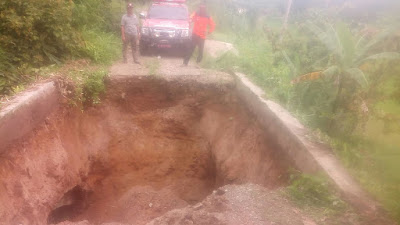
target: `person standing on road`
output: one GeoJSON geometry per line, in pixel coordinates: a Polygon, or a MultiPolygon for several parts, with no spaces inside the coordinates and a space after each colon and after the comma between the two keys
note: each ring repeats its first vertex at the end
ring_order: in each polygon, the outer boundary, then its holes
{"type": "Polygon", "coordinates": [[[197,63],[200,63],[202,61],[205,41],[207,35],[212,33],[215,28],[215,24],[212,18],[208,14],[205,3],[202,3],[197,11],[191,15],[191,21],[193,24],[193,31],[192,38],[184,58],[183,66],[187,66],[192,55],[197,45],[198,51],[197,63]]]}
{"type": "Polygon", "coordinates": [[[121,25],[121,33],[123,44],[123,57],[124,63],[127,63],[127,51],[129,44],[131,47],[132,52],[133,56],[133,59],[136,64],[140,64],[138,60],[137,51],[139,43],[140,36],[139,27],[139,21],[137,17],[133,12],[133,4],[128,2],[127,7],[127,14],[126,14],[122,16],[121,25]]]}

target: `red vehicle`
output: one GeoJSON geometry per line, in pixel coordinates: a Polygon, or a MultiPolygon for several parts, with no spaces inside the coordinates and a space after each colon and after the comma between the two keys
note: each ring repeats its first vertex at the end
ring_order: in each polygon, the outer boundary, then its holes
{"type": "Polygon", "coordinates": [[[155,0],[151,5],[147,12],[142,12],[140,16],[142,20],[141,35],[140,50],[141,54],[146,54],[151,48],[184,48],[190,39],[190,18],[187,6],[185,4],[185,0],[155,0]]]}

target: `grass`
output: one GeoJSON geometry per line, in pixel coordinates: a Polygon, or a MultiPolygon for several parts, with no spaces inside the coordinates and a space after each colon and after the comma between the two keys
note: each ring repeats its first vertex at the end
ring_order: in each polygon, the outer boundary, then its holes
{"type": "Polygon", "coordinates": [[[239,57],[237,57],[233,54],[227,54],[215,60],[207,57],[202,64],[203,67],[228,71],[233,70],[244,73],[250,77],[254,82],[265,90],[268,97],[277,100],[285,105],[287,97],[291,89],[290,81],[292,77],[290,69],[284,62],[274,62],[275,54],[268,43],[262,36],[255,35],[257,37],[246,39],[238,38],[233,42],[239,53],[239,57]]]}
{"type": "MultiPolygon", "coordinates": [[[[363,129],[353,134],[332,138],[324,134],[326,142],[333,147],[337,156],[363,187],[379,200],[396,221],[400,221],[400,163],[400,124],[399,120],[400,114],[400,101],[394,97],[398,90],[398,82],[388,78],[381,88],[381,92],[385,94],[384,101],[378,100],[371,111],[370,118],[363,129]],[[389,115],[389,120],[385,122],[379,114],[389,115]]],[[[265,38],[249,37],[244,39],[239,37],[233,38],[231,34],[216,33],[214,37],[223,41],[231,41],[240,52],[240,57],[228,54],[216,59],[206,58],[202,66],[209,68],[228,71],[236,71],[245,73],[251,80],[265,91],[268,98],[278,102],[289,110],[305,124],[317,130],[321,124],[315,114],[306,114],[296,105],[302,102],[294,102],[295,97],[302,99],[307,98],[311,101],[323,101],[318,99],[325,90],[323,89],[314,91],[312,95],[305,95],[289,83],[293,76],[287,63],[275,59],[279,53],[274,53],[265,38]]],[[[299,201],[312,201],[313,195],[319,195],[325,186],[318,184],[318,180],[304,175],[300,180],[293,183],[289,191],[299,201]],[[301,199],[307,195],[307,199],[301,199]]],[[[313,88],[313,82],[309,82],[300,88],[313,88]]],[[[328,197],[322,195],[322,200],[328,197]]]]}
{"type": "MultiPolygon", "coordinates": [[[[76,60],[68,61],[60,65],[52,65],[35,69],[30,69],[29,72],[32,78],[30,83],[27,83],[13,86],[13,93],[16,94],[25,90],[30,84],[41,80],[54,79],[58,80],[62,95],[68,99],[70,104],[75,106],[82,107],[90,106],[98,104],[101,102],[101,95],[106,91],[106,87],[104,81],[108,73],[108,65],[94,63],[89,60],[84,60],[76,60]]],[[[0,100],[0,107],[6,102],[8,101],[9,97],[3,96],[0,100]]]]}
{"type": "Polygon", "coordinates": [[[291,178],[291,184],[287,188],[288,193],[293,200],[300,205],[304,206],[321,207],[326,208],[333,211],[340,211],[345,207],[345,203],[332,191],[333,188],[329,185],[328,179],[321,175],[313,175],[298,173],[292,173],[291,178]]]}
{"type": "Polygon", "coordinates": [[[335,191],[328,179],[328,178],[321,174],[317,175],[303,174],[297,171],[292,171],[290,178],[290,185],[283,190],[283,194],[287,196],[293,203],[303,211],[318,224],[340,225],[347,224],[364,224],[366,220],[358,215],[352,206],[343,201],[335,191]]]}
{"type": "Polygon", "coordinates": [[[74,104],[78,105],[81,103],[88,105],[96,104],[100,102],[100,95],[105,89],[103,78],[108,74],[107,67],[121,55],[121,45],[118,37],[114,34],[104,32],[95,30],[85,30],[82,34],[85,44],[83,48],[80,51],[89,58],[90,63],[86,63],[78,70],[64,71],[64,67],[69,67],[69,63],[57,65],[52,65],[39,68],[25,68],[23,72],[30,75],[22,82],[16,82],[11,88],[10,95],[14,95],[22,91],[31,84],[40,80],[47,79],[55,75],[61,74],[61,77],[68,79],[74,83],[76,95],[73,98],[74,104]]]}
{"type": "Polygon", "coordinates": [[[108,74],[106,67],[87,67],[82,70],[78,70],[74,71],[68,73],[66,78],[73,80],[74,90],[74,94],[72,95],[71,102],[74,105],[82,105],[88,106],[98,104],[100,103],[100,95],[106,91],[106,87],[104,81],[105,78],[108,74]]]}
{"type": "Polygon", "coordinates": [[[290,177],[290,185],[285,190],[284,194],[288,196],[297,206],[307,212],[307,214],[311,215],[315,221],[321,221],[326,220],[333,221],[328,224],[341,224],[340,220],[335,219],[336,217],[345,215],[345,214],[354,216],[356,215],[351,207],[338,197],[338,194],[333,191],[334,189],[328,179],[328,178],[322,175],[317,175],[303,174],[297,171],[292,171],[290,177]]]}
{"type": "Polygon", "coordinates": [[[121,55],[121,42],[117,35],[110,33],[105,32],[96,30],[85,30],[81,33],[85,42],[85,45],[83,50],[85,55],[91,59],[95,63],[100,64],[109,65],[116,59],[121,55]]]}
{"type": "Polygon", "coordinates": [[[361,184],[368,191],[379,200],[393,217],[393,218],[400,222],[400,176],[398,172],[400,170],[400,166],[398,163],[400,159],[399,149],[398,145],[380,141],[366,136],[361,136],[359,137],[352,137],[347,140],[337,139],[332,141],[337,155],[344,165],[348,168],[350,172],[361,184]]]}
{"type": "MultiPolygon", "coordinates": [[[[63,36],[62,40],[69,46],[67,51],[63,52],[61,57],[56,60],[57,64],[62,64],[70,60],[75,60],[83,58],[89,58],[94,64],[101,65],[109,65],[121,55],[121,43],[119,35],[120,25],[120,20],[123,7],[125,12],[125,3],[121,0],[112,0],[110,5],[106,4],[108,1],[101,2],[97,0],[91,0],[89,1],[79,1],[74,5],[72,18],[66,18],[65,24],[59,24],[59,27],[53,28],[58,31],[71,26],[76,32],[76,42],[71,42],[71,40],[63,36]]],[[[19,92],[42,77],[38,77],[35,70],[42,70],[38,66],[48,67],[52,62],[40,63],[36,63],[31,60],[23,63],[17,66],[11,64],[12,59],[16,59],[14,55],[6,52],[0,47],[0,93],[4,96],[11,96],[19,92]]],[[[44,49],[55,49],[57,48],[42,42],[44,49]]],[[[43,36],[58,36],[52,33],[48,35],[44,34],[43,36]]],[[[65,43],[58,43],[62,46],[65,43]]],[[[50,57],[51,53],[46,55],[50,57]]]]}
{"type": "Polygon", "coordinates": [[[380,84],[378,88],[379,92],[378,100],[370,107],[371,115],[363,128],[358,131],[356,135],[347,139],[335,140],[333,145],[339,157],[342,161],[363,186],[379,200],[396,220],[400,221],[400,159],[400,103],[396,97],[399,82],[396,75],[387,74],[385,81],[380,84]]]}

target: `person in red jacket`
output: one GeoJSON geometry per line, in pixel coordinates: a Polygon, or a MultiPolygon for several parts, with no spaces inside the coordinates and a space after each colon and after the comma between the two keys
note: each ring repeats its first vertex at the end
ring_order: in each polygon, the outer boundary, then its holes
{"type": "Polygon", "coordinates": [[[197,63],[201,62],[203,57],[203,53],[206,36],[214,31],[215,27],[215,24],[212,18],[208,14],[206,6],[203,2],[199,7],[199,9],[191,15],[191,21],[193,24],[193,32],[191,42],[185,55],[183,65],[187,66],[192,55],[197,45],[199,53],[197,59],[197,63]]]}

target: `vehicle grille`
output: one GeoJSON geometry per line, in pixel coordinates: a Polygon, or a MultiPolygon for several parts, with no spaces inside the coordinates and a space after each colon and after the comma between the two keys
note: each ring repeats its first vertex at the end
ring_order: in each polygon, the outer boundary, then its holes
{"type": "Polygon", "coordinates": [[[153,36],[157,37],[168,38],[174,38],[176,35],[176,31],[172,29],[164,29],[160,28],[157,28],[153,29],[153,33],[152,31],[153,36]]]}

